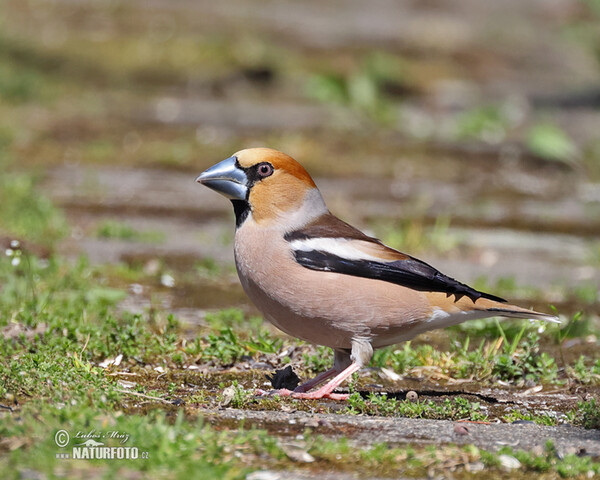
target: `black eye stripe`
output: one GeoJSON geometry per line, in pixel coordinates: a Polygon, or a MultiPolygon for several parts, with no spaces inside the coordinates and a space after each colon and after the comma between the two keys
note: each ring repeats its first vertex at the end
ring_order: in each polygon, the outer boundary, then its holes
{"type": "Polygon", "coordinates": [[[244,168],[250,187],[256,183],[268,177],[274,173],[274,169],[271,163],[267,162],[262,162],[251,167],[244,168]]]}

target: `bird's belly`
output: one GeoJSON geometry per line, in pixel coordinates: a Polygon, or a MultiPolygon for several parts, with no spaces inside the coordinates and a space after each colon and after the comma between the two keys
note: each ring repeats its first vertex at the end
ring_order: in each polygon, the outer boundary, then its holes
{"type": "Polygon", "coordinates": [[[328,272],[313,271],[300,266],[298,271],[289,271],[287,276],[277,269],[268,272],[257,270],[248,271],[238,266],[238,272],[244,290],[255,305],[272,324],[289,335],[314,343],[340,349],[350,348],[352,339],[359,337],[371,340],[374,346],[389,345],[413,337],[416,326],[427,322],[430,309],[422,304],[420,293],[384,282],[328,272]]]}
{"type": "Polygon", "coordinates": [[[247,295],[268,321],[276,327],[289,335],[315,344],[327,346],[336,349],[351,349],[351,341],[355,333],[348,323],[341,322],[335,322],[328,318],[324,318],[315,312],[311,315],[304,315],[297,310],[292,303],[275,295],[269,294],[251,279],[240,275],[242,285],[247,295]]]}

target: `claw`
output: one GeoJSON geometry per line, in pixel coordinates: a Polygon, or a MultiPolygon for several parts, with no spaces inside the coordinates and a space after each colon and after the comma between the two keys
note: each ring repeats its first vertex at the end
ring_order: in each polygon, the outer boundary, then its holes
{"type": "Polygon", "coordinates": [[[334,400],[342,401],[346,401],[348,400],[350,395],[348,394],[343,394],[331,393],[326,396],[326,397],[331,399],[334,400]]]}
{"type": "Polygon", "coordinates": [[[296,399],[321,399],[325,398],[334,400],[343,401],[348,400],[350,394],[326,393],[320,393],[319,391],[311,392],[301,392],[291,391],[287,389],[272,390],[268,391],[260,389],[256,389],[254,393],[256,396],[263,397],[267,397],[276,395],[290,397],[296,399]]]}
{"type": "MultiPolygon", "coordinates": [[[[334,400],[348,400],[349,394],[339,394],[333,393],[333,390],[354,373],[360,369],[362,364],[356,363],[352,363],[345,369],[336,375],[332,380],[315,391],[307,392],[305,390],[313,386],[315,382],[311,381],[297,387],[295,391],[291,391],[286,389],[275,390],[268,392],[261,390],[256,390],[256,395],[263,396],[273,395],[290,396],[296,399],[313,399],[311,400],[326,398],[334,400]]],[[[332,375],[337,371],[334,368],[316,377],[321,380],[332,375]]]]}
{"type": "Polygon", "coordinates": [[[260,389],[256,389],[258,390],[255,390],[255,395],[258,396],[263,397],[276,395],[283,396],[290,396],[294,393],[290,390],[286,389],[272,390],[268,391],[260,389]]]}
{"type": "Polygon", "coordinates": [[[291,397],[297,399],[321,399],[326,398],[334,400],[341,400],[341,401],[349,399],[349,394],[326,393],[322,393],[318,391],[313,392],[296,392],[292,393],[291,397]]]}

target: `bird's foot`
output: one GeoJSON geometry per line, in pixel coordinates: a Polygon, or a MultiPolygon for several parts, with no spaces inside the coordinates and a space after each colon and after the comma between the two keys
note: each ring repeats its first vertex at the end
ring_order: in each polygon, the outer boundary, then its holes
{"type": "Polygon", "coordinates": [[[321,399],[325,398],[334,400],[343,401],[348,400],[349,394],[328,393],[320,392],[319,390],[312,392],[307,392],[291,391],[287,389],[272,390],[268,391],[260,389],[255,390],[255,395],[261,397],[267,397],[276,395],[290,397],[296,399],[321,399]]]}
{"type": "Polygon", "coordinates": [[[286,389],[280,389],[265,391],[267,390],[265,390],[259,389],[255,390],[255,395],[258,396],[263,397],[276,395],[283,396],[291,396],[293,393],[293,391],[286,389]]]}
{"type": "Polygon", "coordinates": [[[291,396],[292,398],[301,399],[321,399],[325,398],[342,401],[348,400],[350,394],[327,393],[323,393],[318,391],[312,392],[293,392],[291,396]]]}

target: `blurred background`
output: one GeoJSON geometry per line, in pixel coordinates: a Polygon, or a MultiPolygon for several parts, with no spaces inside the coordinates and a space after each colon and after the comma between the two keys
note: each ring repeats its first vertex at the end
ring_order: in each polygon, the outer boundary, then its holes
{"type": "Polygon", "coordinates": [[[233,306],[251,310],[235,277],[232,252],[234,218],[228,201],[193,182],[199,172],[243,147],[270,146],[294,156],[313,174],[332,212],[398,248],[425,260],[453,277],[545,311],[549,302],[567,315],[581,309],[594,316],[600,313],[600,6],[599,0],[461,1],[422,0],[322,1],[234,0],[219,2],[204,0],[2,0],[0,11],[0,240],[5,247],[16,237],[40,255],[87,256],[92,263],[113,263],[143,273],[145,285],[129,285],[128,275],[115,273],[113,283],[130,287],[129,308],[144,308],[155,302],[193,321],[207,310],[233,306]]]}

